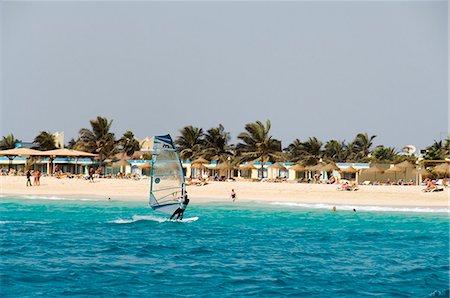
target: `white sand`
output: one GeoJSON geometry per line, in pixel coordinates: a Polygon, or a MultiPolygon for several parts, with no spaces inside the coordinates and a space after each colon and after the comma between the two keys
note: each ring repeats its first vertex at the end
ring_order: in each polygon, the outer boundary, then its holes
{"type": "MultiPolygon", "coordinates": [[[[237,196],[236,203],[254,201],[310,203],[319,203],[335,205],[360,205],[449,208],[449,187],[442,192],[428,193],[421,192],[421,186],[360,186],[360,190],[352,192],[337,190],[337,185],[291,183],[238,182],[212,182],[205,186],[188,186],[187,190],[192,203],[209,202],[231,201],[230,197],[231,189],[235,189],[237,196]]],[[[2,195],[23,196],[46,196],[92,198],[107,198],[123,200],[147,201],[149,192],[149,179],[138,180],[118,179],[96,179],[93,184],[83,179],[59,179],[52,177],[42,177],[40,186],[26,187],[26,177],[6,176],[0,176],[0,189],[2,195]]]]}

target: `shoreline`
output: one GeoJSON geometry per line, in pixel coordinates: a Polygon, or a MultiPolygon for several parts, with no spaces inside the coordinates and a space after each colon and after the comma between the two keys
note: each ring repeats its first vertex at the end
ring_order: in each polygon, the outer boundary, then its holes
{"type": "MultiPolygon", "coordinates": [[[[337,190],[338,185],[290,183],[244,182],[236,181],[234,182],[210,182],[204,186],[188,186],[187,191],[191,200],[191,204],[217,202],[217,203],[232,202],[230,197],[231,189],[235,189],[237,194],[236,205],[240,202],[285,203],[308,204],[367,206],[417,208],[449,209],[449,187],[442,192],[430,193],[421,192],[422,186],[359,186],[359,191],[341,191],[337,190]]],[[[21,176],[0,176],[0,188],[2,196],[25,196],[100,199],[108,199],[124,201],[147,202],[149,189],[149,179],[138,180],[118,179],[97,179],[93,184],[83,179],[59,179],[52,177],[43,177],[40,186],[26,187],[26,178],[21,176]]]]}

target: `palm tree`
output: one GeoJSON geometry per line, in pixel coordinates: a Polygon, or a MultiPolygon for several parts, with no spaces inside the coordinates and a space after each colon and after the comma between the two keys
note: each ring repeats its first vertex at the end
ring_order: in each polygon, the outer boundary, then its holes
{"type": "Polygon", "coordinates": [[[347,158],[348,154],[347,146],[344,141],[333,140],[329,140],[324,146],[324,150],[323,155],[324,157],[329,159],[334,162],[345,162],[347,158]]]}
{"type": "Polygon", "coordinates": [[[289,160],[293,162],[297,162],[303,159],[304,155],[304,148],[303,144],[299,139],[295,139],[288,147],[283,150],[288,154],[289,158],[289,160]]]}
{"type": "Polygon", "coordinates": [[[323,143],[315,137],[310,137],[307,141],[303,143],[303,151],[304,151],[303,155],[305,160],[305,164],[309,165],[318,163],[323,154],[322,149],[323,143]]]}
{"type": "Polygon", "coordinates": [[[356,152],[356,159],[361,160],[365,159],[370,153],[370,148],[371,148],[373,144],[373,140],[376,136],[377,135],[371,136],[369,137],[367,133],[358,133],[353,142],[354,144],[354,148],[356,152]]]}
{"type": "Polygon", "coordinates": [[[184,161],[193,159],[200,156],[201,152],[203,148],[204,141],[203,137],[204,137],[203,129],[195,127],[191,126],[187,126],[180,130],[180,136],[176,138],[175,143],[177,144],[179,153],[180,153],[180,158],[184,161]]]}
{"type": "Polygon", "coordinates": [[[129,156],[133,155],[134,153],[140,149],[140,145],[138,141],[134,136],[133,132],[127,130],[119,140],[118,143],[119,147],[119,151],[129,156]]]}
{"type": "Polygon", "coordinates": [[[397,156],[397,152],[395,148],[391,147],[378,146],[372,151],[372,155],[376,162],[390,162],[394,161],[395,157],[397,156]]]}
{"type": "Polygon", "coordinates": [[[12,133],[6,136],[3,136],[3,138],[0,142],[0,150],[12,149],[15,148],[15,144],[21,141],[15,138],[13,134],[12,133]]]}
{"type": "Polygon", "coordinates": [[[97,154],[102,164],[105,159],[112,157],[115,153],[116,142],[114,133],[110,132],[111,125],[113,121],[109,121],[105,118],[99,116],[95,119],[90,121],[91,126],[92,130],[86,128],[82,128],[79,132],[79,137],[77,143],[77,149],[97,154]]]}
{"type": "Polygon", "coordinates": [[[70,149],[74,149],[76,146],[76,141],[72,138],[68,143],[66,146],[66,148],[70,149]]]}
{"type": "Polygon", "coordinates": [[[219,162],[224,162],[233,155],[232,146],[228,145],[231,137],[229,132],[225,132],[223,125],[219,123],[219,127],[212,128],[208,130],[204,137],[204,147],[202,151],[202,155],[205,159],[210,160],[215,160],[219,162]]]}
{"type": "Polygon", "coordinates": [[[237,143],[237,150],[241,153],[243,160],[249,161],[252,160],[261,160],[261,171],[262,173],[265,162],[270,161],[275,161],[283,158],[281,150],[281,141],[273,138],[269,135],[271,124],[267,119],[265,127],[262,122],[258,121],[246,124],[245,128],[246,132],[243,132],[238,135],[238,139],[242,140],[242,143],[237,143]]]}
{"type": "Polygon", "coordinates": [[[46,150],[51,150],[56,149],[56,144],[54,135],[49,132],[45,131],[41,131],[38,136],[36,136],[33,142],[35,144],[34,148],[36,149],[45,151],[46,150]]]}
{"type": "Polygon", "coordinates": [[[443,147],[443,142],[441,141],[437,141],[435,140],[433,144],[430,146],[426,148],[426,153],[424,157],[424,159],[429,160],[439,160],[444,159],[446,155],[446,150],[444,145],[443,147]]]}

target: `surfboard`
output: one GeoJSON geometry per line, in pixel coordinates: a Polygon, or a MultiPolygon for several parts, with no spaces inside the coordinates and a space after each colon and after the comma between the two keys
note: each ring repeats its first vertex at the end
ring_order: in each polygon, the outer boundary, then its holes
{"type": "Polygon", "coordinates": [[[172,220],[170,221],[179,222],[193,222],[198,220],[200,218],[198,217],[194,217],[190,218],[183,218],[182,220],[176,219],[177,220],[172,220]]]}

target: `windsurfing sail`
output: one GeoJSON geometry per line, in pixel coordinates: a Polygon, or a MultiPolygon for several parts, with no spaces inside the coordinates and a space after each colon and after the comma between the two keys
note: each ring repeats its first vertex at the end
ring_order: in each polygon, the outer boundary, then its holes
{"type": "Polygon", "coordinates": [[[172,214],[179,206],[178,198],[185,194],[185,184],[184,175],[180,159],[170,135],[166,135],[162,136],[154,136],[153,147],[152,164],[150,182],[150,195],[149,202],[152,209],[168,214],[172,214]]]}

